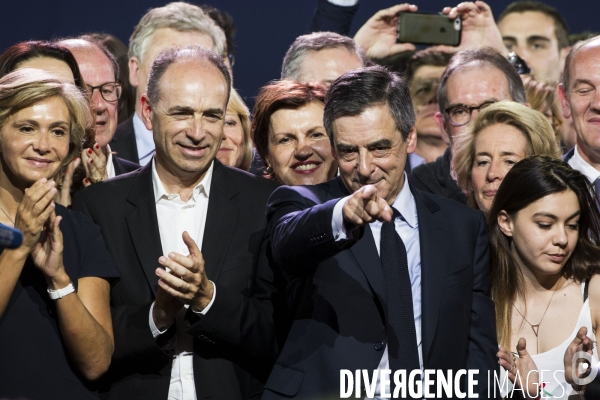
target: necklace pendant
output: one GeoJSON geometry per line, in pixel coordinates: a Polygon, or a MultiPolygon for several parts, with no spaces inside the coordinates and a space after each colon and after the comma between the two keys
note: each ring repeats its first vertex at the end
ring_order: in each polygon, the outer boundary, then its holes
{"type": "Polygon", "coordinates": [[[531,327],[537,339],[538,335],[539,329],[540,324],[535,324],[537,325],[531,325],[531,327]]]}

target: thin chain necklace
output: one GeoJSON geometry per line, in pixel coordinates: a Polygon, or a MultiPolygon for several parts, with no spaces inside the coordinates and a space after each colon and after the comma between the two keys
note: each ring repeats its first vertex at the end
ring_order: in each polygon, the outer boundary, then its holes
{"type": "Polygon", "coordinates": [[[13,227],[15,227],[15,222],[8,214],[1,205],[0,207],[0,211],[2,211],[7,218],[13,223],[13,227]]]}
{"type": "Polygon", "coordinates": [[[536,337],[536,353],[539,354],[539,342],[538,338],[539,328],[551,303],[553,298],[555,294],[558,289],[555,289],[552,294],[550,299],[544,312],[538,324],[531,324],[526,318],[519,310],[514,303],[513,305],[515,309],[523,319],[523,320],[529,324],[536,337]]]}

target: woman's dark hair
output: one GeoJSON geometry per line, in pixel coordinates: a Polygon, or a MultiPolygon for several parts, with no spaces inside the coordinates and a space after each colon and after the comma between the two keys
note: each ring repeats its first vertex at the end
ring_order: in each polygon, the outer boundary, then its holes
{"type": "Polygon", "coordinates": [[[524,159],[514,165],[504,178],[496,194],[489,218],[492,261],[491,293],[495,304],[498,335],[498,342],[505,346],[510,344],[510,324],[512,313],[512,305],[516,297],[524,294],[523,276],[510,250],[511,238],[503,234],[498,223],[498,216],[501,211],[506,212],[513,219],[519,211],[545,196],[570,190],[577,196],[580,209],[578,241],[572,254],[560,273],[566,278],[581,282],[600,272],[600,212],[598,208],[600,204],[597,200],[592,186],[584,175],[561,160],[546,156],[533,156],[524,159]]]}
{"type": "MultiPolygon", "coordinates": [[[[253,114],[254,118],[251,125],[251,134],[253,142],[261,158],[264,163],[269,153],[268,145],[271,117],[275,112],[281,109],[297,109],[313,102],[324,103],[326,89],[322,86],[318,84],[303,84],[289,80],[273,81],[261,88],[256,100],[253,114]]],[[[275,178],[272,174],[266,173],[267,178],[275,178]]]]}
{"type": "Polygon", "coordinates": [[[51,42],[43,41],[28,41],[15,44],[7,49],[0,57],[0,78],[8,74],[18,68],[18,65],[26,61],[36,58],[53,58],[65,62],[69,67],[73,73],[75,85],[85,91],[85,84],[75,59],[71,52],[67,49],[51,42]]]}

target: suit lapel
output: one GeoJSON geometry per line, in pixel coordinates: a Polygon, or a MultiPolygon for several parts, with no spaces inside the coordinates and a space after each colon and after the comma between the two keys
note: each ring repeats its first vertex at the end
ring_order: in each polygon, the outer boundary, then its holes
{"type": "Polygon", "coordinates": [[[422,314],[422,340],[423,360],[426,368],[430,348],[435,335],[441,298],[445,281],[448,252],[446,235],[448,228],[448,221],[439,210],[440,206],[436,202],[419,191],[411,188],[416,201],[419,226],[421,268],[422,314]]]}
{"type": "MultiPolygon", "coordinates": [[[[366,226],[363,230],[362,237],[351,247],[351,251],[366,277],[374,293],[382,305],[387,305],[385,283],[381,263],[370,227],[366,226]]],[[[383,307],[383,308],[387,314],[387,307],[383,307]]]]}
{"type": "Polygon", "coordinates": [[[572,147],[567,153],[563,155],[562,159],[563,161],[568,163],[569,161],[573,156],[575,151],[575,147],[572,147]]]}
{"type": "Polygon", "coordinates": [[[123,172],[120,167],[120,165],[116,156],[113,153],[112,157],[112,161],[114,168],[115,172],[115,176],[121,175],[123,172]]]}
{"type": "Polygon", "coordinates": [[[219,275],[232,238],[237,225],[239,210],[232,199],[238,194],[238,189],[227,169],[219,161],[215,159],[210,191],[207,215],[201,251],[205,262],[205,268],[208,278],[214,281],[218,281],[219,275]]]}
{"type": "MultiPolygon", "coordinates": [[[[374,293],[377,297],[382,305],[387,304],[385,290],[385,282],[380,259],[370,227],[366,226],[362,231],[359,239],[350,249],[354,257],[358,263],[374,293]]],[[[349,196],[350,193],[343,183],[342,179],[338,176],[330,187],[327,200],[349,196]]],[[[383,307],[385,311],[388,308],[383,307]]]]}
{"type": "Polygon", "coordinates": [[[150,162],[142,169],[134,183],[127,200],[136,207],[126,218],[127,225],[137,254],[146,277],[152,289],[155,297],[158,289],[158,278],[155,273],[156,268],[162,266],[158,263],[158,259],[162,254],[162,248],[156,212],[156,208],[152,182],[152,163],[150,162]]]}

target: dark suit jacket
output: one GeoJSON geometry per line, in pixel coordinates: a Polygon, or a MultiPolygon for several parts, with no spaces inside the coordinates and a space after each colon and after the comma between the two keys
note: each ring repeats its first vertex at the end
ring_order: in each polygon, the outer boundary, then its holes
{"type": "Polygon", "coordinates": [[[326,0],[318,0],[317,7],[315,11],[309,28],[309,32],[322,32],[326,31],[338,33],[342,35],[348,35],[350,30],[352,21],[359,7],[358,3],[353,6],[340,6],[333,4],[326,0]]]}
{"type": "MultiPolygon", "coordinates": [[[[268,197],[276,186],[274,182],[227,167],[215,160],[202,250],[207,276],[216,284],[216,297],[210,311],[200,319],[190,310],[185,318],[190,327],[185,331],[194,337],[194,368],[197,398],[232,400],[258,397],[276,356],[277,348],[273,330],[273,310],[271,297],[274,292],[272,272],[266,257],[268,234],[264,215],[268,197]]],[[[158,278],[155,274],[162,251],[153,192],[151,163],[141,169],[89,187],[76,194],[72,208],[84,212],[100,226],[108,248],[121,274],[121,280],[112,287],[111,296],[115,349],[111,368],[103,380],[103,390],[110,390],[110,399],[167,399],[173,357],[164,346],[175,333],[175,325],[155,341],[149,326],[149,311],[158,289],[158,278]]]]}
{"type": "Polygon", "coordinates": [[[436,159],[436,161],[423,164],[418,166],[408,174],[408,179],[411,186],[419,190],[457,201],[463,204],[467,205],[467,198],[466,196],[451,175],[451,158],[452,160],[451,146],[448,146],[444,154],[436,159]]]}
{"type": "Polygon", "coordinates": [[[133,123],[133,114],[131,117],[118,125],[112,140],[109,144],[112,151],[114,151],[118,157],[129,161],[136,164],[139,164],[139,159],[133,123]]]}
{"type": "MultiPolygon", "coordinates": [[[[266,385],[263,399],[300,398],[328,398],[340,393],[340,370],[377,369],[386,341],[386,304],[385,283],[379,256],[369,227],[361,228],[358,240],[338,244],[333,238],[331,224],[334,206],[340,198],[348,194],[340,178],[315,186],[280,187],[269,199],[268,216],[274,262],[282,269],[288,283],[288,299],[294,318],[290,333],[266,385]]],[[[497,370],[497,346],[493,303],[489,296],[490,276],[488,234],[483,214],[452,201],[412,189],[416,201],[421,251],[422,329],[422,350],[425,369],[479,369],[479,398],[487,398],[487,372],[497,370]]]]}
{"type": "Polygon", "coordinates": [[[562,159],[563,161],[568,163],[571,158],[573,157],[575,149],[575,147],[572,148],[562,156],[562,159]]]}
{"type": "Polygon", "coordinates": [[[140,165],[134,163],[113,155],[112,160],[115,171],[115,175],[117,176],[134,171],[140,168],[140,165]]]}

